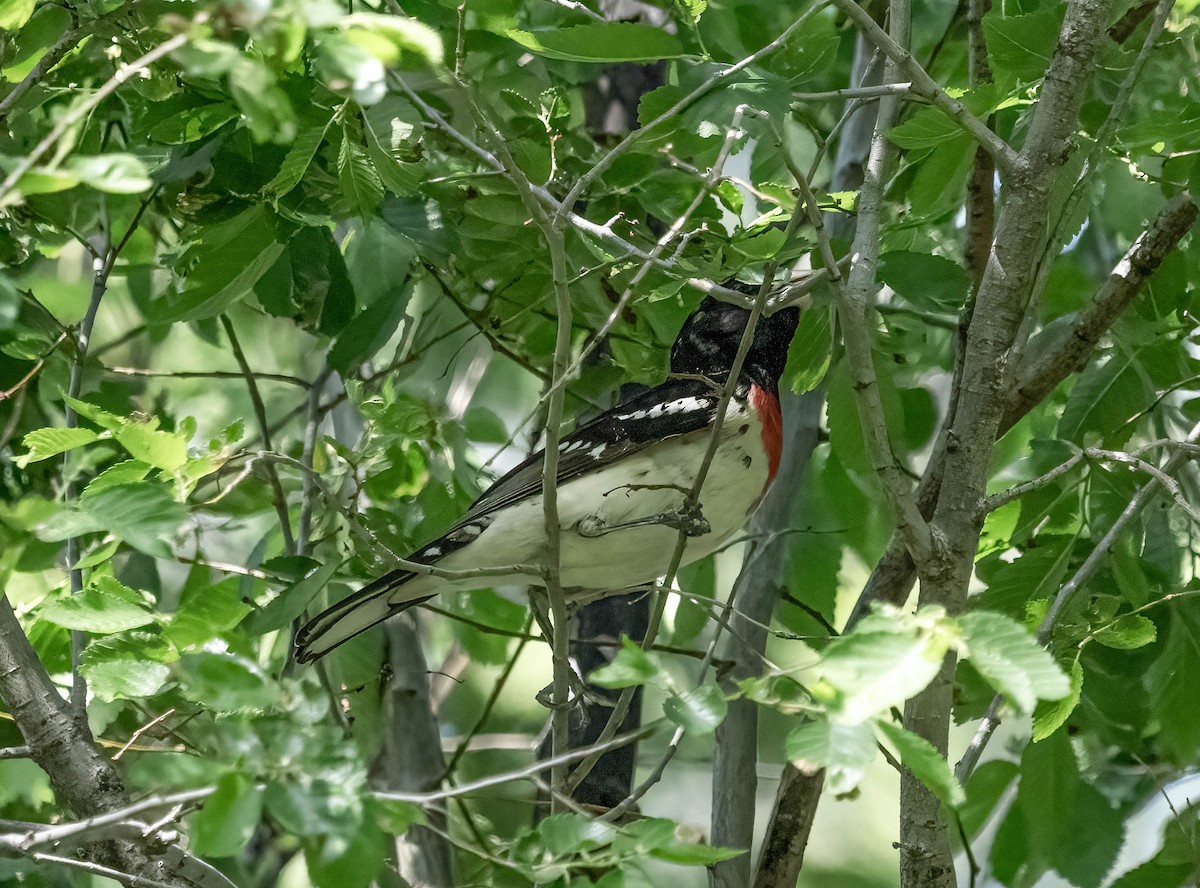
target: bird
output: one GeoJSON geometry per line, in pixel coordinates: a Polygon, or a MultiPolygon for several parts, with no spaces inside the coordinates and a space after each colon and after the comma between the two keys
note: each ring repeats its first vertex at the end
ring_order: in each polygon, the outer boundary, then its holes
{"type": "MultiPolygon", "coordinates": [[[[778,391],[800,310],[789,306],[760,317],[721,422],[717,445],[694,509],[687,507],[750,314],[745,308],[707,296],[686,320],[670,352],[670,373],[664,383],[613,407],[560,439],[558,446],[557,490],[560,582],[572,603],[581,603],[650,583],[667,573],[681,532],[687,537],[681,563],[688,564],[709,555],[743,527],[774,479],[781,459],[782,423],[778,391]]],[[[541,562],[547,549],[543,496],[543,451],[539,450],[491,485],[447,532],[409,555],[405,560],[449,572],[541,562]]],[[[326,609],[304,625],[296,635],[296,660],[310,663],[371,626],[443,592],[477,589],[490,584],[478,577],[451,577],[397,568],[326,609]]],[[[540,577],[524,576],[535,585],[540,577]]]]}

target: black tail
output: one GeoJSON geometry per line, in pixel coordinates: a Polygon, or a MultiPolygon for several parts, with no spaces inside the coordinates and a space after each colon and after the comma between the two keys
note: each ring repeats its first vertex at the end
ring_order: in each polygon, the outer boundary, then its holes
{"type": "Polygon", "coordinates": [[[393,593],[420,575],[407,570],[394,570],[326,609],[302,627],[296,637],[296,660],[302,664],[314,661],[339,645],[385,619],[434,596],[421,594],[421,590],[414,588],[412,597],[404,597],[397,601],[393,593]]]}

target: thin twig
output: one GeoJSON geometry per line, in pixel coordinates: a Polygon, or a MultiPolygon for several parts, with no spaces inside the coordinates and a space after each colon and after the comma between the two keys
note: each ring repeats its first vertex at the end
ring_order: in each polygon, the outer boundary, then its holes
{"type": "MultiPolygon", "coordinates": [[[[251,368],[242,349],[233,324],[227,314],[221,314],[220,320],[230,342],[231,348],[245,380],[264,448],[269,451],[273,449],[270,437],[270,428],[264,403],[257,385],[255,373],[251,368]]],[[[289,554],[296,554],[296,544],[293,536],[285,493],[278,474],[272,462],[267,462],[265,469],[272,492],[272,497],[284,542],[285,551],[289,554]]]]}
{"type": "MultiPolygon", "coordinates": [[[[6,203],[9,194],[21,179],[74,126],[84,119],[122,84],[160,59],[183,46],[192,38],[190,33],[184,32],[173,37],[126,65],[121,65],[111,78],[86,99],[61,116],[53,127],[28,153],[23,155],[0,185],[0,204],[6,203]]],[[[197,25],[207,21],[209,13],[199,12],[190,20],[197,25]]]]}
{"type": "MultiPolygon", "coordinates": [[[[1040,643],[1047,644],[1059,620],[1078,592],[1094,575],[1126,528],[1155,497],[1161,490],[1170,488],[1163,481],[1195,455],[1190,446],[1200,441],[1200,424],[1196,424],[1181,444],[1186,445],[1176,450],[1159,471],[1155,471],[1101,538],[1071,579],[1060,588],[1039,626],[1037,637],[1040,643]]],[[[1000,695],[995,696],[956,769],[962,781],[969,778],[992,735],[1000,723],[999,713],[1002,700],[1000,695]]]]}
{"type": "Polygon", "coordinates": [[[68,6],[67,9],[71,17],[72,25],[51,48],[45,52],[34,67],[0,102],[0,121],[4,121],[14,106],[32,87],[38,83],[86,36],[94,32],[94,24],[86,29],[80,29],[76,8],[68,6]]]}
{"type": "Polygon", "coordinates": [[[1018,161],[1017,153],[981,120],[973,115],[959,100],[949,96],[913,57],[911,53],[880,27],[866,10],[853,0],[832,0],[833,4],[847,14],[871,42],[885,53],[900,70],[910,78],[913,90],[920,92],[976,139],[979,144],[993,157],[999,170],[1004,174],[1014,169],[1018,161]]]}

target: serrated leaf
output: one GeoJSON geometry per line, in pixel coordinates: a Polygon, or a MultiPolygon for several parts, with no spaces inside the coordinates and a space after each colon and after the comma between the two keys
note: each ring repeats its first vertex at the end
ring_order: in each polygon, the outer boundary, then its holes
{"type": "Polygon", "coordinates": [[[668,719],[692,734],[703,735],[711,733],[724,721],[728,708],[728,703],[719,688],[713,684],[703,684],[680,695],[673,694],[664,701],[664,712],[668,719]]]}
{"type": "Polygon", "coordinates": [[[241,851],[248,843],[258,825],[262,811],[262,795],[252,779],[241,773],[226,774],[218,783],[216,791],[205,801],[203,807],[192,817],[191,844],[194,853],[208,857],[230,857],[241,851]]]}
{"type": "Polygon", "coordinates": [[[908,631],[904,632],[868,631],[865,621],[857,630],[836,639],[827,646],[818,670],[824,682],[836,692],[826,703],[837,721],[859,723],[899,705],[925,688],[938,672],[949,645],[949,636],[941,632],[908,631]]]}
{"type": "Polygon", "coordinates": [[[1138,412],[1144,400],[1145,385],[1136,355],[1124,350],[1110,355],[1104,362],[1090,364],[1079,377],[1070,394],[1058,425],[1058,437],[1082,445],[1089,433],[1102,436],[1106,444],[1117,447],[1125,443],[1134,430],[1132,424],[1126,426],[1125,422],[1138,412]]]}
{"type": "Polygon", "coordinates": [[[152,481],[138,484],[124,484],[107,488],[95,494],[82,497],[73,509],[61,511],[35,527],[38,538],[50,541],[59,541],[86,533],[102,531],[114,534],[139,550],[155,557],[170,557],[170,542],[179,526],[188,515],[186,508],[174,500],[164,485],[152,481]]]}
{"type": "Polygon", "coordinates": [[[537,824],[537,833],[549,852],[555,855],[563,855],[585,850],[597,848],[612,842],[617,832],[616,828],[609,824],[594,818],[571,813],[548,816],[537,824]]]}
{"type": "Polygon", "coordinates": [[[90,690],[100,699],[109,702],[119,698],[128,699],[143,699],[158,693],[165,685],[170,673],[169,667],[161,663],[145,660],[119,658],[94,662],[85,662],[80,665],[80,672],[87,679],[90,690]]]}
{"type": "Polygon", "coordinates": [[[253,608],[240,597],[238,580],[234,578],[186,593],[181,605],[163,634],[176,648],[181,649],[197,646],[236,626],[253,608]]]}
{"type": "Polygon", "coordinates": [[[1134,650],[1154,642],[1157,637],[1157,627],[1148,617],[1138,614],[1126,614],[1118,618],[1110,624],[1095,632],[1093,636],[1097,642],[1111,648],[1122,650],[1134,650]]]}
{"type": "MultiPolygon", "coordinates": [[[[171,144],[188,144],[198,140],[222,127],[237,116],[237,110],[227,103],[211,103],[197,107],[191,107],[159,122],[149,130],[149,136],[155,141],[171,144]]],[[[161,171],[156,171],[156,178],[162,181],[161,171]]]]}
{"type": "Polygon", "coordinates": [[[137,593],[110,577],[97,577],[92,585],[75,594],[48,601],[38,611],[39,618],[65,628],[99,634],[109,634],[139,627],[155,622],[156,617],[143,603],[137,593]]]}
{"type": "Polygon", "coordinates": [[[963,638],[963,655],[992,686],[1023,712],[1032,712],[1038,700],[1058,700],[1070,694],[1070,681],[1050,655],[1022,625],[1003,615],[985,611],[977,611],[959,616],[958,622],[963,638]]]}
{"type": "Polygon", "coordinates": [[[788,760],[805,773],[812,773],[821,768],[826,769],[826,784],[835,795],[843,795],[854,790],[862,780],[866,770],[875,760],[877,753],[875,737],[870,724],[835,724],[823,718],[810,722],[792,731],[787,738],[786,747],[788,760]]]}
{"type": "Polygon", "coordinates": [[[267,205],[261,204],[230,219],[205,228],[204,237],[192,243],[179,265],[188,271],[182,290],[157,301],[152,305],[152,320],[157,323],[170,323],[210,318],[219,315],[251,293],[256,282],[275,264],[286,246],[280,241],[279,220],[267,205]]]}
{"type": "Polygon", "coordinates": [[[666,675],[663,665],[656,654],[643,650],[640,645],[626,637],[622,637],[622,646],[611,663],[592,672],[588,677],[588,682],[606,688],[621,688],[645,684],[660,685],[665,683],[666,675]]]}
{"type": "Polygon", "coordinates": [[[946,757],[942,756],[927,740],[889,721],[881,720],[876,723],[877,730],[896,748],[904,765],[944,804],[951,808],[959,809],[966,801],[966,795],[946,757]]]}
{"type": "Polygon", "coordinates": [[[329,125],[328,121],[322,126],[307,127],[299,131],[291,147],[285,156],[276,175],[267,185],[264,190],[267,195],[277,199],[291,192],[302,180],[325,137],[329,125]]]}
{"type": "Polygon", "coordinates": [[[948,258],[927,253],[908,251],[889,251],[880,256],[878,276],[881,280],[913,305],[935,311],[959,311],[966,300],[970,283],[967,273],[959,264],[948,258]]]}
{"type": "Polygon", "coordinates": [[[384,188],[378,173],[375,169],[365,149],[355,141],[354,136],[348,129],[344,129],[338,159],[339,180],[344,194],[354,209],[361,215],[368,215],[376,209],[382,201],[384,188]]]}
{"type": "Polygon", "coordinates": [[[782,384],[794,394],[802,394],[816,388],[824,378],[831,362],[832,346],[831,311],[823,306],[814,306],[801,314],[796,333],[789,346],[787,361],[782,384]]]}
{"type": "Polygon", "coordinates": [[[20,468],[24,468],[28,465],[77,448],[98,440],[98,435],[93,430],[82,428],[45,428],[30,432],[22,439],[27,452],[18,456],[13,462],[20,468]]]}
{"type": "Polygon", "coordinates": [[[221,713],[264,711],[274,703],[278,688],[271,683],[258,665],[249,659],[235,654],[203,651],[182,656],[178,664],[186,679],[181,686],[185,697],[203,705],[211,711],[221,713]]]}
{"type": "Polygon", "coordinates": [[[1032,721],[1032,742],[1039,742],[1049,737],[1065,723],[1080,702],[1084,676],[1081,661],[1077,658],[1073,661],[1069,674],[1070,689],[1067,695],[1057,701],[1041,701],[1035,710],[1032,721]]]}
{"type": "Polygon", "coordinates": [[[957,139],[969,140],[969,135],[951,118],[939,110],[932,108],[922,108],[901,124],[888,131],[888,139],[898,146],[909,150],[934,148],[946,142],[957,139]]]}
{"type": "Polygon", "coordinates": [[[324,588],[340,566],[340,562],[335,561],[316,567],[305,577],[282,592],[266,605],[255,612],[249,624],[251,634],[257,635],[283,628],[299,616],[320,591],[324,588]]]}
{"type": "Polygon", "coordinates": [[[993,68],[1009,72],[1026,81],[1036,80],[1044,75],[1058,40],[1065,7],[1060,4],[1053,4],[1029,15],[1003,16],[1001,7],[995,8],[983,17],[983,28],[990,63],[993,68]]]}
{"type": "Polygon", "coordinates": [[[182,467],[187,460],[187,438],[180,433],[160,431],[155,427],[157,423],[126,422],[113,436],[137,461],[168,472],[173,472],[182,467]]]}
{"type": "Polygon", "coordinates": [[[548,58],[571,61],[590,62],[646,62],[681,57],[684,53],[683,46],[677,37],[657,27],[631,22],[604,22],[533,32],[512,29],[505,31],[505,35],[530,51],[548,58]]]}

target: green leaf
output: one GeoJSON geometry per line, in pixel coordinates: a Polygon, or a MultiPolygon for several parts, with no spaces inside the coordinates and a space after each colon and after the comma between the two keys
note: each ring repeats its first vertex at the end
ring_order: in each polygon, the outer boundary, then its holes
{"type": "Polygon", "coordinates": [[[1045,742],[1029,745],[1023,754],[1016,807],[1024,819],[1030,856],[1043,861],[1078,888],[1098,888],[1115,860],[1123,839],[1124,825],[1122,813],[1095,787],[1082,778],[1069,739],[1064,732],[1057,732],[1045,742]]]}
{"type": "Polygon", "coordinates": [[[1136,614],[1127,614],[1119,617],[1110,624],[1097,631],[1094,635],[1095,640],[1107,647],[1123,650],[1134,650],[1152,643],[1157,639],[1157,627],[1148,617],[1136,614]]]}
{"type": "MultiPolygon", "coordinates": [[[[149,131],[149,135],[154,141],[177,145],[195,142],[217,130],[238,116],[237,110],[228,103],[210,103],[197,107],[190,107],[155,124],[149,131]]],[[[155,175],[162,175],[160,171],[155,175]]]]}
{"type": "Polygon", "coordinates": [[[115,633],[156,622],[156,617],[146,606],[138,594],[111,577],[102,576],[94,579],[92,584],[79,593],[50,600],[38,610],[39,618],[65,628],[99,634],[115,633]]]}
{"type": "Polygon", "coordinates": [[[324,587],[341,566],[338,560],[322,565],[317,566],[304,578],[286,589],[266,605],[255,612],[249,623],[249,630],[251,634],[257,635],[283,628],[298,617],[324,587]]]}
{"type": "Polygon", "coordinates": [[[947,759],[943,756],[925,739],[888,720],[881,720],[876,723],[876,730],[895,747],[904,765],[944,804],[951,808],[960,808],[966,801],[966,795],[947,759]]]}
{"type": "Polygon", "coordinates": [[[153,187],[153,182],[141,160],[133,155],[115,153],[106,155],[88,156],[75,155],[69,158],[64,166],[68,171],[78,177],[80,181],[100,191],[118,194],[138,194],[153,187]]]}
{"type": "Polygon", "coordinates": [[[117,486],[135,484],[145,479],[151,470],[150,466],[136,460],[130,459],[113,464],[96,476],[89,482],[83,493],[84,498],[93,496],[106,489],[117,486]]]}
{"type": "Polygon", "coordinates": [[[802,394],[816,388],[823,380],[830,365],[832,350],[831,310],[819,305],[802,312],[796,333],[789,346],[786,368],[781,384],[794,394],[802,394]]]}
{"type": "Polygon", "coordinates": [[[267,185],[264,190],[267,196],[277,200],[292,191],[302,180],[324,139],[331,120],[320,126],[306,127],[299,132],[291,147],[285,156],[276,175],[267,185]]]}
{"type": "Polygon", "coordinates": [[[161,431],[157,429],[157,419],[146,423],[133,421],[126,423],[114,433],[116,440],[139,462],[169,472],[173,472],[181,468],[187,461],[187,437],[181,433],[161,431]]]}
{"type": "Polygon", "coordinates": [[[958,623],[963,636],[963,654],[987,681],[1022,712],[1032,712],[1038,700],[1058,700],[1070,694],[1070,681],[1050,655],[1022,625],[1001,614],[984,611],[977,611],[959,616],[958,623]]]}
{"type": "Polygon", "coordinates": [[[744,849],[714,847],[706,844],[694,842],[678,842],[673,844],[652,849],[649,853],[653,858],[684,866],[710,866],[721,861],[732,859],[747,853],[744,849]]]}
{"type": "Polygon", "coordinates": [[[403,320],[412,290],[411,278],[398,286],[394,294],[381,296],[354,317],[338,335],[329,351],[328,362],[331,367],[344,374],[350,373],[353,368],[369,358],[387,343],[403,320]]]}
{"type": "Polygon", "coordinates": [[[894,628],[883,625],[892,617],[863,620],[856,630],[833,640],[826,648],[818,669],[823,685],[813,689],[821,696],[828,698],[827,705],[838,721],[858,723],[898,706],[925,688],[938,672],[952,636],[933,625],[922,627],[897,621],[894,628]]]}
{"type": "Polygon", "coordinates": [[[338,170],[342,191],[355,211],[361,215],[368,215],[377,209],[383,198],[384,187],[364,147],[355,141],[356,136],[348,128],[344,128],[338,159],[338,170]]]}
{"type": "Polygon", "coordinates": [[[14,31],[22,27],[31,16],[35,8],[36,0],[0,0],[0,29],[14,31]]]}
{"type": "Polygon", "coordinates": [[[238,853],[247,845],[259,823],[262,811],[262,795],[252,779],[242,773],[230,773],[221,778],[213,795],[208,798],[199,812],[192,818],[191,847],[194,853],[208,857],[230,857],[238,853]]]}
{"type": "Polygon", "coordinates": [[[17,457],[14,461],[19,468],[24,468],[31,463],[39,461],[96,441],[99,436],[93,430],[82,428],[45,428],[30,432],[22,439],[27,452],[17,457]]]}
{"type": "Polygon", "coordinates": [[[87,679],[90,690],[101,700],[109,703],[118,698],[138,700],[153,696],[163,688],[170,674],[169,667],[161,663],[146,660],[118,658],[116,659],[81,663],[80,672],[87,679]]]}
{"type": "Polygon", "coordinates": [[[235,654],[203,651],[183,656],[178,663],[186,678],[182,686],[185,696],[215,713],[256,712],[264,711],[274,703],[277,689],[253,661],[235,654]]]}
{"type": "Polygon", "coordinates": [[[983,27],[989,60],[993,68],[1010,73],[1022,80],[1029,81],[1040,79],[1044,75],[1058,41],[1065,8],[1062,4],[1052,4],[1036,12],[1017,16],[1004,16],[999,6],[983,16],[983,27]]]}
{"type": "Polygon", "coordinates": [[[596,849],[612,842],[617,832],[616,827],[592,817],[570,813],[549,816],[538,823],[536,830],[547,850],[554,855],[565,855],[580,851],[596,849]]]}
{"type": "Polygon", "coordinates": [[[437,31],[417,19],[403,16],[356,12],[341,18],[341,26],[350,30],[359,29],[384,38],[394,47],[398,57],[407,52],[413,52],[423,57],[425,61],[435,65],[441,64],[444,52],[441,39],[437,31]]]}
{"type": "Polygon", "coordinates": [[[968,837],[973,837],[991,820],[996,811],[996,806],[1003,794],[1017,777],[1019,770],[1018,765],[1014,762],[1002,759],[994,759],[982,763],[974,771],[970,777],[965,788],[966,802],[958,812],[964,831],[968,837]]]}
{"type": "Polygon", "coordinates": [[[874,762],[877,752],[874,733],[869,723],[850,725],[833,723],[825,719],[816,719],[794,730],[788,736],[786,746],[788,760],[807,775],[822,769],[826,769],[826,784],[835,795],[844,795],[854,790],[864,777],[866,768],[874,762]]]}
{"type": "Polygon", "coordinates": [[[690,690],[681,695],[673,694],[664,701],[664,712],[670,720],[690,733],[698,735],[705,735],[711,733],[719,726],[726,716],[728,705],[724,695],[715,684],[704,684],[690,690]]]}
{"type": "Polygon", "coordinates": [[[950,259],[925,253],[905,251],[890,251],[880,256],[878,276],[882,281],[915,306],[935,311],[959,311],[966,300],[970,284],[967,272],[957,263],[950,259]]]}
{"type": "Polygon", "coordinates": [[[647,62],[684,56],[683,46],[677,37],[657,27],[629,22],[607,22],[589,24],[543,31],[531,32],[513,29],[505,31],[505,35],[530,51],[548,58],[571,61],[592,62],[647,62]]]}
{"type": "Polygon", "coordinates": [[[237,625],[253,608],[241,598],[238,579],[232,578],[216,584],[186,590],[180,607],[163,634],[177,649],[183,650],[200,645],[237,625]]]}
{"type": "Polygon", "coordinates": [[[1089,433],[1102,436],[1105,444],[1112,446],[1122,446],[1134,430],[1133,424],[1125,425],[1126,420],[1136,414],[1146,400],[1142,369],[1135,355],[1123,350],[1112,354],[1103,362],[1089,364],[1079,377],[1072,389],[1058,425],[1058,437],[1084,446],[1089,433]]]}
{"type": "Polygon", "coordinates": [[[1067,695],[1057,701],[1041,701],[1035,710],[1032,721],[1032,740],[1036,743],[1047,738],[1066,722],[1080,701],[1083,683],[1083,666],[1077,657],[1073,662],[1069,673],[1070,689],[1067,695]]]}
{"type": "Polygon", "coordinates": [[[296,131],[295,114],[287,94],[280,88],[272,71],[262,60],[248,54],[239,53],[235,56],[228,80],[229,90],[242,113],[244,121],[255,140],[262,142],[272,141],[286,143],[292,140],[296,131]]]}
{"type": "Polygon", "coordinates": [[[1152,711],[1159,723],[1157,739],[1163,757],[1177,763],[1191,763],[1200,758],[1200,719],[1195,716],[1195,676],[1200,674],[1200,607],[1194,598],[1177,601],[1165,629],[1161,652],[1145,672],[1143,680],[1149,695],[1152,711]]]}
{"type": "Polygon", "coordinates": [[[934,148],[946,142],[958,139],[969,140],[970,136],[959,126],[957,122],[939,110],[932,108],[922,108],[901,124],[888,131],[888,138],[899,147],[910,150],[934,148]]]}
{"type": "Polygon", "coordinates": [[[188,517],[186,508],[174,500],[164,485],[154,482],[124,484],[106,488],[98,493],[85,493],[74,508],[60,512],[39,524],[35,530],[40,539],[51,541],[59,541],[82,534],[102,531],[114,534],[138,550],[155,557],[170,558],[170,544],[179,526],[188,517]]]}
{"type": "Polygon", "coordinates": [[[215,317],[224,312],[251,292],[255,284],[282,254],[285,245],[278,240],[277,220],[267,205],[259,205],[219,224],[209,225],[187,251],[180,265],[188,270],[182,292],[169,295],[154,304],[151,319],[157,323],[170,323],[215,317]]]}
{"type": "Polygon", "coordinates": [[[606,688],[621,688],[646,684],[662,686],[668,682],[664,667],[656,654],[643,650],[641,646],[627,637],[622,637],[622,649],[618,651],[612,662],[592,672],[588,677],[588,682],[606,688]]]}

